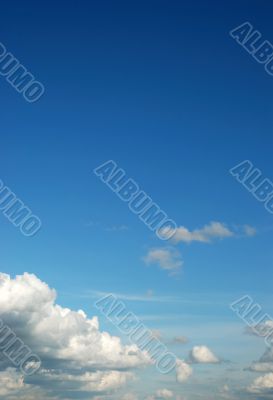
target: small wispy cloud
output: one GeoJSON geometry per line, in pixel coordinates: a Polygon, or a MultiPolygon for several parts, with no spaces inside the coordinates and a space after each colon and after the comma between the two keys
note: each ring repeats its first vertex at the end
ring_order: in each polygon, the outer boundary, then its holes
{"type": "Polygon", "coordinates": [[[154,337],[159,340],[163,341],[163,339],[162,332],[158,329],[151,329],[151,330],[153,337],[154,337]]]}
{"type": "MultiPolygon", "coordinates": [[[[217,221],[213,221],[199,229],[195,229],[191,231],[187,228],[183,226],[178,227],[174,232],[171,241],[176,244],[181,242],[188,243],[188,244],[194,242],[210,243],[216,240],[221,240],[227,238],[243,236],[254,236],[257,232],[255,228],[249,225],[236,226],[235,229],[232,229],[225,224],[217,221]]],[[[164,231],[160,234],[164,235],[164,231]]]]}
{"type": "Polygon", "coordinates": [[[171,343],[176,344],[184,344],[188,343],[189,339],[185,336],[177,336],[173,338],[171,343]]]}
{"type": "Polygon", "coordinates": [[[148,265],[155,264],[159,265],[161,269],[167,270],[169,271],[173,274],[179,272],[183,264],[183,262],[181,258],[181,255],[179,251],[171,247],[167,247],[163,248],[156,248],[150,249],[145,257],[143,257],[144,262],[148,265]]]}
{"type": "Polygon", "coordinates": [[[177,243],[180,242],[190,243],[194,241],[208,243],[215,239],[221,239],[231,237],[235,234],[231,230],[222,223],[218,222],[211,222],[210,224],[206,225],[202,228],[191,231],[185,227],[182,226],[177,228],[176,232],[173,237],[173,241],[177,243]]]}
{"type": "Polygon", "coordinates": [[[105,230],[111,232],[125,231],[129,230],[128,226],[124,225],[119,225],[121,226],[113,225],[115,226],[106,227],[105,230]]]}
{"type": "Polygon", "coordinates": [[[244,225],[242,228],[245,235],[251,237],[251,236],[255,236],[257,233],[257,232],[256,228],[253,227],[249,225],[244,225]]]}
{"type": "MultiPolygon", "coordinates": [[[[133,294],[119,293],[115,293],[111,292],[111,294],[120,300],[136,302],[176,302],[181,300],[177,297],[171,296],[159,296],[151,295],[150,291],[146,292],[148,293],[142,294],[133,294]]],[[[81,296],[81,297],[90,298],[101,298],[107,296],[110,292],[101,291],[93,290],[89,290],[89,291],[81,296]]]]}

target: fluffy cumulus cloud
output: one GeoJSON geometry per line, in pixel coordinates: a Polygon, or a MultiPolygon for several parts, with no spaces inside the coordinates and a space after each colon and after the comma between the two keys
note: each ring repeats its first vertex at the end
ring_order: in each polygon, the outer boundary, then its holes
{"type": "MultiPolygon", "coordinates": [[[[87,399],[94,398],[99,394],[103,395],[119,388],[133,377],[132,369],[150,364],[150,359],[147,353],[143,352],[135,345],[122,345],[120,339],[100,330],[97,316],[89,319],[82,310],[74,311],[56,304],[56,292],[48,287],[48,285],[33,275],[26,273],[13,279],[8,275],[0,273],[0,315],[3,322],[16,332],[17,336],[21,338],[42,360],[42,367],[34,376],[26,378],[20,375],[17,370],[9,368],[11,363],[2,357],[0,358],[1,381],[0,398],[10,399],[14,398],[44,400],[49,396],[53,400],[58,393],[62,393],[62,397],[69,397],[87,399]],[[20,398],[16,393],[20,393],[20,398]]],[[[3,335],[2,329],[0,329],[0,342],[3,335]]]]}
{"type": "Polygon", "coordinates": [[[266,395],[267,394],[271,394],[270,398],[273,398],[271,397],[273,394],[273,373],[269,373],[265,375],[257,378],[256,378],[253,383],[249,386],[248,391],[251,393],[262,394],[266,395]]]}
{"type": "Polygon", "coordinates": [[[191,366],[183,360],[181,360],[177,359],[176,366],[176,376],[177,382],[182,383],[183,383],[188,380],[192,373],[193,372],[191,366]]]}
{"type": "Polygon", "coordinates": [[[165,248],[157,248],[151,249],[149,250],[147,255],[143,258],[145,263],[148,265],[153,264],[157,264],[161,267],[159,268],[170,271],[171,273],[175,273],[179,271],[183,264],[179,251],[171,247],[167,247],[165,248]]]}
{"type": "Polygon", "coordinates": [[[192,363],[208,364],[219,363],[220,361],[208,347],[204,346],[194,346],[189,355],[189,361],[192,363]]]}

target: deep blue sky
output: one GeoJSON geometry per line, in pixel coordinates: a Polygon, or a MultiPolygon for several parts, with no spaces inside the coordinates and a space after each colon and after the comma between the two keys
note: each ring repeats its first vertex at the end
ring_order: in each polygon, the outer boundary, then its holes
{"type": "MultiPolygon", "coordinates": [[[[267,309],[272,288],[272,215],[229,175],[229,168],[248,158],[266,177],[273,179],[272,161],[273,80],[255,60],[229,36],[228,31],[248,20],[269,41],[273,42],[272,19],[272,5],[266,1],[205,1],[156,1],[117,1],[6,2],[1,5],[0,41],[45,85],[45,95],[37,103],[29,104],[1,77],[0,94],[2,100],[0,178],[41,218],[43,225],[41,232],[33,238],[26,238],[2,216],[0,223],[0,232],[2,240],[1,270],[12,275],[26,271],[34,273],[59,291],[61,303],[71,307],[79,306],[91,314],[91,299],[87,301],[83,295],[94,290],[144,294],[150,289],[158,295],[188,296],[201,302],[211,296],[214,304],[216,296],[223,306],[220,312],[216,307],[207,307],[205,312],[217,319],[218,315],[228,314],[228,301],[238,294],[250,293],[267,309]],[[149,249],[163,245],[91,171],[108,159],[114,159],[177,223],[191,230],[202,227],[212,221],[219,221],[231,227],[247,224],[257,228],[257,236],[249,238],[231,238],[211,244],[196,243],[178,246],[185,264],[180,278],[173,278],[155,266],[146,267],[142,259],[149,249]],[[128,226],[128,230],[108,231],[112,227],[128,226]]],[[[166,313],[195,312],[193,308],[174,305],[172,310],[166,306],[166,313]]],[[[148,311],[140,305],[134,305],[139,313],[148,311]]]]}
{"type": "MultiPolygon", "coordinates": [[[[75,282],[74,269],[83,270],[85,284],[97,284],[92,270],[98,263],[110,270],[118,266],[105,263],[105,256],[113,256],[112,262],[138,276],[142,271],[134,265],[137,253],[150,234],[116,197],[102,186],[92,173],[93,168],[111,157],[132,176],[177,223],[192,229],[214,220],[237,224],[248,223],[262,228],[270,226],[271,218],[258,203],[229,176],[227,169],[247,157],[270,178],[272,146],[272,78],[228,35],[228,31],[248,19],[269,41],[272,35],[270,9],[266,2],[230,2],[224,5],[217,2],[143,2],[72,2],[40,4],[20,1],[2,5],[1,41],[45,86],[47,92],[37,104],[28,104],[2,79],[0,83],[2,100],[2,136],[1,179],[32,207],[43,221],[44,228],[39,236],[29,242],[3,220],[2,224],[6,242],[2,262],[9,268],[39,270],[39,263],[45,264],[41,272],[47,279],[58,268],[66,270],[67,279],[75,282]],[[87,228],[83,225],[90,220],[102,222],[106,225],[132,224],[131,229],[119,237],[87,228]]],[[[220,245],[220,253],[213,251],[217,268],[209,262],[202,246],[197,250],[221,286],[222,274],[236,286],[236,282],[230,273],[230,268],[250,269],[248,256],[253,264],[252,274],[256,274],[258,260],[264,261],[267,251],[262,248],[269,239],[268,235],[258,243],[261,248],[257,256],[256,246],[242,241],[220,245]]],[[[197,256],[191,261],[201,274],[205,267],[195,265],[201,261],[197,256]]],[[[80,284],[82,279],[80,274],[75,281],[80,284]]],[[[192,280],[189,270],[187,278],[192,280]]]]}

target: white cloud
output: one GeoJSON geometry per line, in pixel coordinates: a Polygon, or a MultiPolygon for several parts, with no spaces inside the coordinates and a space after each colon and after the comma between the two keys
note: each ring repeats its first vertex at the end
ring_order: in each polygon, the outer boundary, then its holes
{"type": "Polygon", "coordinates": [[[257,232],[256,228],[253,227],[249,225],[244,225],[243,228],[243,232],[244,232],[246,236],[254,236],[258,233],[257,232]]]}
{"type": "Polygon", "coordinates": [[[225,384],[222,389],[223,392],[229,392],[229,386],[226,384],[225,384]]]}
{"type": "Polygon", "coordinates": [[[144,261],[147,265],[154,264],[158,264],[162,269],[172,271],[170,272],[175,272],[179,271],[179,270],[183,264],[180,253],[175,249],[171,247],[167,247],[165,248],[157,248],[149,250],[148,254],[144,257],[144,261]]]}
{"type": "Polygon", "coordinates": [[[219,360],[208,347],[204,346],[194,346],[189,355],[189,359],[191,363],[219,363],[219,360]]]}
{"type": "Polygon", "coordinates": [[[35,385],[25,383],[23,374],[14,368],[9,367],[5,370],[0,372],[0,380],[1,384],[0,387],[0,398],[7,400],[46,400],[48,399],[53,400],[57,400],[57,397],[50,395],[49,398],[44,390],[35,385]]]}
{"type": "Polygon", "coordinates": [[[193,372],[191,366],[184,361],[182,360],[177,359],[176,368],[176,376],[177,382],[182,383],[188,380],[192,373],[193,372]]]}
{"type": "Polygon", "coordinates": [[[252,393],[263,394],[269,393],[273,393],[273,373],[269,373],[265,375],[257,378],[256,378],[252,384],[248,387],[248,391],[252,393]]]}
{"type": "Polygon", "coordinates": [[[175,394],[170,390],[163,388],[165,389],[161,389],[157,390],[155,394],[150,396],[146,397],[146,400],[166,400],[170,399],[183,400],[179,395],[175,396],[175,394]]]}
{"type": "Polygon", "coordinates": [[[135,394],[129,393],[125,394],[122,398],[122,400],[138,400],[138,398],[135,394]]]}
{"type": "MultiPolygon", "coordinates": [[[[257,233],[255,228],[249,225],[237,226],[232,230],[223,223],[214,221],[213,221],[201,228],[190,231],[187,227],[181,226],[177,228],[171,232],[173,235],[171,239],[174,243],[184,242],[185,243],[198,242],[209,243],[214,240],[227,238],[232,237],[249,236],[253,236],[257,233]]],[[[166,234],[168,234],[168,238],[170,235],[170,229],[165,227],[166,234]]],[[[164,228],[161,232],[161,235],[164,236],[164,228]]]]}
{"type": "Polygon", "coordinates": [[[73,311],[68,308],[64,308],[55,303],[56,293],[34,275],[26,273],[12,280],[8,275],[0,274],[0,313],[3,319],[10,325],[16,322],[17,330],[28,336],[36,350],[42,356],[51,357],[55,360],[65,360],[92,367],[100,366],[109,368],[125,368],[134,367],[147,364],[148,357],[134,346],[122,346],[120,338],[111,336],[106,332],[99,332],[98,317],[88,319],[84,311],[73,311]]]}
{"type": "MultiPolygon", "coordinates": [[[[182,400],[187,400],[181,395],[176,394],[172,391],[167,389],[160,389],[156,391],[156,393],[147,397],[145,397],[145,400],[165,400],[169,399],[182,400]]],[[[134,400],[134,398],[131,399],[134,400]]],[[[129,398],[128,400],[130,400],[129,398]]]]}
{"type": "Polygon", "coordinates": [[[45,370],[41,370],[42,377],[47,379],[51,384],[55,382],[60,382],[58,383],[66,382],[66,389],[75,387],[78,383],[82,391],[91,392],[100,392],[111,391],[117,389],[125,384],[129,379],[133,379],[134,375],[130,372],[122,371],[114,371],[116,370],[108,371],[84,372],[79,375],[66,373],[59,373],[54,370],[50,371],[45,370]]]}
{"type": "Polygon", "coordinates": [[[273,372],[273,362],[253,362],[249,368],[249,370],[250,370],[254,372],[273,372]]]}
{"type": "MultiPolygon", "coordinates": [[[[0,274],[0,315],[5,324],[12,328],[16,333],[33,351],[39,355],[42,361],[42,368],[37,375],[37,380],[42,387],[52,390],[61,389],[65,397],[66,390],[76,390],[83,393],[95,393],[108,392],[116,389],[125,384],[128,379],[132,379],[133,375],[128,369],[149,365],[151,361],[147,353],[143,352],[135,345],[122,345],[120,338],[113,336],[106,332],[100,332],[97,316],[89,319],[83,311],[74,311],[56,304],[56,292],[34,275],[26,273],[11,280],[10,275],[0,274]]],[[[14,384],[23,385],[23,380],[13,379],[14,384]]],[[[24,384],[20,392],[33,388],[24,384]]],[[[1,360],[0,365],[1,369],[6,368],[6,363],[1,360]]],[[[10,386],[10,392],[15,390],[10,386]]],[[[8,374],[14,373],[9,369],[8,374]]],[[[43,394],[42,399],[47,398],[43,394]]]]}
{"type": "Polygon", "coordinates": [[[159,389],[158,391],[157,389],[156,395],[158,398],[163,399],[169,399],[173,397],[174,396],[173,392],[167,389],[159,389]]]}
{"type": "Polygon", "coordinates": [[[175,243],[181,242],[190,243],[194,241],[207,243],[212,241],[214,239],[221,239],[229,237],[234,236],[234,232],[233,232],[222,223],[218,222],[211,222],[202,228],[191,231],[183,226],[177,228],[173,237],[172,236],[172,241],[177,242],[175,243]]]}
{"type": "Polygon", "coordinates": [[[8,395],[13,392],[14,393],[15,393],[20,390],[22,391],[26,386],[24,383],[23,376],[15,371],[17,370],[13,368],[8,368],[7,370],[0,372],[0,383],[1,381],[0,390],[0,396],[8,395]]]}

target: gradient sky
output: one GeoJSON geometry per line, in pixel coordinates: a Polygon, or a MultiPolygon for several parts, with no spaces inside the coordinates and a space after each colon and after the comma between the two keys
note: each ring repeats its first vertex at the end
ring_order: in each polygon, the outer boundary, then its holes
{"type": "MultiPolygon", "coordinates": [[[[264,341],[244,334],[244,323],[228,308],[231,302],[246,294],[252,296],[265,312],[272,313],[273,216],[241,185],[229,173],[230,168],[247,158],[262,171],[264,178],[272,179],[273,112],[273,78],[240,46],[229,35],[230,30],[248,20],[265,38],[273,43],[272,16],[273,7],[266,1],[230,1],[225,3],[213,1],[100,1],[22,2],[18,0],[1,6],[0,42],[45,85],[45,94],[37,103],[29,104],[0,76],[0,90],[2,101],[0,178],[42,221],[42,230],[32,238],[25,237],[1,213],[0,230],[3,245],[1,251],[1,271],[14,277],[28,271],[58,291],[58,304],[74,309],[82,308],[90,318],[98,313],[93,304],[100,292],[120,294],[128,307],[142,319],[150,329],[160,330],[165,342],[171,342],[173,337],[186,336],[190,341],[184,345],[169,345],[180,358],[186,358],[192,346],[205,345],[226,362],[218,365],[195,365],[193,377],[184,385],[178,384],[170,377],[162,377],[154,368],[139,372],[139,379],[110,397],[116,399],[129,392],[143,399],[160,388],[167,388],[189,400],[226,398],[230,399],[271,398],[245,393],[245,387],[260,375],[242,370],[260,358],[265,349],[264,341]],[[111,158],[178,224],[193,232],[217,220],[235,234],[231,237],[213,240],[210,244],[200,242],[167,244],[159,240],[115,194],[94,175],[93,169],[111,158]],[[173,275],[156,263],[148,264],[143,260],[151,250],[163,248],[171,252],[177,251],[183,264],[179,274],[173,275]],[[243,231],[245,225],[255,228],[255,235],[246,235],[243,231]],[[227,379],[230,388],[228,393],[219,394],[227,379]]],[[[117,329],[99,315],[101,326],[112,334],[119,335],[117,329]]]]}

